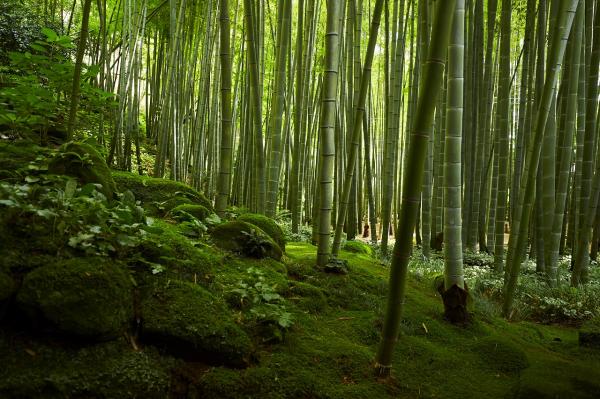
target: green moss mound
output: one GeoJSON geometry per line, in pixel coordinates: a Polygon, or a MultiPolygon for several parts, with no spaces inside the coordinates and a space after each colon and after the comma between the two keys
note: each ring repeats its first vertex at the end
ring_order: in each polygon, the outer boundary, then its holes
{"type": "Polygon", "coordinates": [[[491,337],[486,337],[476,344],[474,348],[488,366],[507,373],[518,373],[529,366],[529,362],[523,350],[514,343],[506,339],[491,337]]]}
{"type": "Polygon", "coordinates": [[[344,245],[342,249],[349,252],[362,254],[371,255],[373,254],[373,251],[371,247],[363,242],[353,240],[351,241],[347,241],[344,245]]]}
{"type": "Polygon", "coordinates": [[[191,216],[199,220],[203,220],[207,217],[212,213],[209,209],[202,205],[193,204],[187,203],[189,204],[182,204],[175,207],[168,213],[180,220],[189,220],[191,216]]]}
{"type": "Polygon", "coordinates": [[[116,183],[118,190],[122,192],[128,190],[132,191],[136,199],[141,201],[143,207],[152,215],[164,215],[175,207],[185,204],[192,204],[201,205],[213,212],[213,208],[211,202],[201,193],[183,183],[165,179],[142,176],[133,173],[125,172],[113,172],[113,177],[116,183]]]}
{"type": "Polygon", "coordinates": [[[263,215],[250,213],[245,213],[238,217],[237,221],[238,220],[253,224],[253,225],[257,226],[270,236],[279,246],[285,252],[285,243],[286,245],[285,235],[281,227],[272,219],[263,215]]]}
{"type": "Polygon", "coordinates": [[[132,317],[132,302],[131,283],[127,273],[118,265],[105,258],[77,258],[61,261],[38,268],[26,275],[16,301],[34,326],[49,323],[52,329],[64,334],[85,337],[89,339],[105,339],[117,336],[132,317]]]}
{"type": "Polygon", "coordinates": [[[69,142],[60,147],[58,152],[50,162],[48,167],[50,173],[67,175],[75,177],[84,185],[89,183],[100,184],[102,187],[101,191],[108,199],[112,199],[116,190],[116,186],[112,176],[111,172],[104,159],[95,148],[88,144],[73,142],[69,142]]]}
{"type": "Polygon", "coordinates": [[[283,254],[281,248],[270,236],[257,226],[243,221],[236,220],[220,224],[214,227],[210,232],[213,243],[219,248],[246,256],[257,258],[269,257],[279,261],[283,254]]]}
{"type": "Polygon", "coordinates": [[[70,398],[166,398],[169,394],[171,379],[170,369],[177,364],[174,359],[160,355],[156,349],[148,347],[136,352],[125,339],[91,345],[64,348],[25,336],[10,336],[0,331],[0,395],[3,399],[40,398],[49,399],[70,398]]]}
{"type": "Polygon", "coordinates": [[[218,249],[203,243],[191,241],[179,233],[177,225],[164,220],[154,220],[154,226],[161,229],[161,234],[151,234],[137,246],[132,249],[132,254],[126,259],[129,266],[137,272],[136,278],[152,278],[158,269],[162,270],[159,275],[186,281],[209,284],[212,279],[213,272],[222,262],[223,255],[218,249]]]}
{"type": "Polygon", "coordinates": [[[328,308],[327,299],[322,289],[319,288],[307,283],[296,281],[292,281],[287,294],[289,300],[294,303],[301,309],[311,313],[317,314],[325,312],[328,308]]]}
{"type": "Polygon", "coordinates": [[[199,286],[178,281],[171,281],[164,284],[158,282],[155,286],[146,288],[141,302],[142,324],[142,340],[166,349],[169,353],[194,360],[199,360],[208,364],[223,364],[236,367],[248,366],[252,358],[253,348],[250,339],[235,323],[231,313],[221,300],[199,286]]]}

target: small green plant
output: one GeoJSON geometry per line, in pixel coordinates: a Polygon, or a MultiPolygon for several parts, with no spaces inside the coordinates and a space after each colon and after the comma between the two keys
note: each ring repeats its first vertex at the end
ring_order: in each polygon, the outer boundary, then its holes
{"type": "Polygon", "coordinates": [[[236,285],[229,293],[235,304],[243,310],[245,316],[252,322],[264,326],[267,332],[265,340],[274,340],[279,341],[283,340],[284,332],[293,325],[293,317],[291,313],[287,311],[285,304],[285,298],[276,292],[275,287],[269,284],[266,280],[263,272],[256,268],[251,267],[246,270],[247,276],[236,285]]]}
{"type": "Polygon", "coordinates": [[[272,244],[265,236],[261,234],[255,229],[251,229],[250,231],[240,231],[245,236],[244,249],[244,253],[249,256],[257,258],[264,258],[268,252],[272,245],[272,244]]]}
{"type": "MultiPolygon", "coordinates": [[[[42,173],[38,174],[32,173],[25,176],[22,181],[12,183],[0,182],[0,215],[4,223],[26,230],[36,229],[36,235],[47,235],[57,243],[60,250],[72,249],[90,255],[103,255],[116,254],[121,250],[134,247],[150,232],[157,233],[157,229],[152,226],[153,220],[145,216],[143,208],[137,203],[132,193],[128,191],[119,195],[118,199],[109,203],[96,184],[78,185],[76,180],[63,176],[42,173]]],[[[33,172],[44,168],[32,162],[26,170],[33,172]]]]}

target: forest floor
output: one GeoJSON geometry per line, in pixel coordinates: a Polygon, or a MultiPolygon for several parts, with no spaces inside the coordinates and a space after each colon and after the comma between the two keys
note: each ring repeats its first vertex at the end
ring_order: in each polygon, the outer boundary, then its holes
{"type": "MultiPolygon", "coordinates": [[[[438,257],[425,261],[417,250],[411,262],[405,309],[390,380],[376,379],[373,364],[379,341],[386,298],[389,267],[375,257],[372,248],[363,244],[347,242],[339,256],[348,262],[348,274],[329,274],[315,267],[316,247],[306,242],[287,242],[284,254],[274,253],[263,259],[241,257],[242,253],[221,248],[252,235],[228,236],[219,245],[218,226],[241,224],[233,221],[207,228],[195,218],[183,221],[165,208],[185,191],[201,204],[202,198],[188,186],[160,179],[143,178],[123,172],[111,172],[118,191],[130,188],[142,208],[127,208],[126,196],[111,204],[84,193],[87,185],[64,187],[65,180],[47,175],[47,168],[35,166],[41,158],[27,150],[0,151],[0,178],[4,197],[0,213],[0,320],[0,398],[9,398],[307,398],[600,398],[600,350],[578,345],[578,324],[543,324],[523,320],[510,322],[500,317],[494,298],[474,291],[470,308],[474,321],[467,327],[453,326],[444,320],[442,302],[433,284],[441,265],[438,257]],[[68,239],[58,233],[50,212],[60,212],[64,223],[76,226],[107,213],[112,233],[101,233],[100,223],[68,239]],[[151,230],[141,235],[126,208],[154,215],[151,230]],[[82,195],[84,207],[77,207],[77,201],[59,202],[82,195]],[[48,200],[57,192],[59,204],[48,200]],[[97,254],[106,247],[109,255],[97,254]]],[[[480,273],[487,266],[466,266],[480,273]]],[[[231,215],[241,221],[245,215],[231,215]]]]}

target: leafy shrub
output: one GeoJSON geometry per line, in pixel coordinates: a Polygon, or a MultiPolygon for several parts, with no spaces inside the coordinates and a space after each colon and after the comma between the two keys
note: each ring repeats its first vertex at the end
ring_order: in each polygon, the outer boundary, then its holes
{"type": "Polygon", "coordinates": [[[253,267],[251,267],[246,270],[247,275],[244,279],[239,281],[236,287],[229,291],[230,300],[244,311],[244,315],[250,322],[263,326],[266,333],[264,339],[268,341],[272,340],[281,341],[286,330],[290,328],[293,324],[293,317],[291,313],[287,311],[285,304],[285,298],[276,292],[275,288],[267,282],[262,271],[253,267]]]}
{"type": "MultiPolygon", "coordinates": [[[[578,324],[593,317],[600,315],[600,267],[590,267],[590,283],[577,288],[570,287],[570,273],[568,269],[570,264],[570,257],[563,257],[559,263],[559,285],[555,288],[549,287],[544,276],[539,275],[536,271],[535,261],[529,259],[523,263],[515,297],[514,314],[511,316],[515,319],[526,319],[546,323],[555,323],[578,324]]],[[[466,253],[465,258],[464,275],[474,297],[475,306],[481,314],[492,315],[497,314],[503,299],[504,276],[494,271],[491,267],[491,257],[486,254],[466,253]]],[[[411,257],[409,271],[418,279],[433,279],[444,272],[444,260],[436,257],[425,259],[417,248],[411,257]]]]}
{"type": "MultiPolygon", "coordinates": [[[[70,93],[74,71],[74,65],[67,51],[73,47],[70,37],[58,35],[53,29],[45,28],[41,30],[45,40],[36,40],[30,43],[29,51],[19,52],[10,52],[8,65],[0,69],[2,83],[0,87],[0,124],[14,132],[36,133],[37,132],[45,134],[49,131],[61,132],[59,135],[66,136],[64,125],[71,99],[64,93],[70,93]]],[[[101,90],[91,85],[90,81],[100,71],[97,66],[84,67],[81,82],[81,96],[80,107],[94,112],[83,112],[79,121],[86,126],[91,126],[100,113],[108,111],[115,104],[113,94],[101,90]]]]}
{"type": "MultiPolygon", "coordinates": [[[[74,179],[63,176],[40,174],[32,174],[25,176],[24,181],[11,183],[0,182],[0,217],[5,224],[12,227],[15,235],[22,233],[26,236],[33,235],[54,241],[60,250],[70,247],[87,255],[105,255],[117,253],[121,249],[136,246],[148,232],[160,232],[152,226],[152,219],[147,218],[131,192],[122,193],[117,200],[110,203],[100,190],[99,185],[90,183],[81,186],[74,179]]],[[[33,163],[32,169],[39,168],[33,163]]]]}

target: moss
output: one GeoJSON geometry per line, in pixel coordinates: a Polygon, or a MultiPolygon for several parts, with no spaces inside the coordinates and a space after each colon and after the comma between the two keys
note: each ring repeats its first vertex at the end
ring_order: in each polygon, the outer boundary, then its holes
{"type": "Polygon", "coordinates": [[[88,144],[73,142],[69,142],[60,147],[58,152],[54,158],[49,164],[49,172],[56,174],[63,174],[75,177],[84,185],[89,183],[100,184],[102,187],[102,192],[108,199],[112,199],[116,190],[116,186],[112,176],[111,172],[104,159],[95,148],[88,144]]]}
{"type": "Polygon", "coordinates": [[[211,280],[215,270],[222,262],[223,255],[216,249],[203,243],[190,241],[179,233],[177,225],[163,220],[155,220],[154,226],[161,229],[161,234],[149,234],[139,245],[131,249],[131,253],[126,258],[128,264],[141,274],[146,274],[152,271],[152,266],[159,265],[164,268],[164,272],[168,277],[186,281],[208,284],[211,280]]]}
{"type": "Polygon", "coordinates": [[[0,143],[0,178],[1,180],[20,177],[18,170],[26,167],[29,163],[34,161],[38,155],[45,154],[48,150],[38,146],[32,142],[23,140],[24,141],[6,142],[0,143]]]}
{"type": "Polygon", "coordinates": [[[170,214],[182,220],[189,220],[188,214],[199,220],[203,220],[207,217],[212,213],[209,209],[202,205],[188,204],[183,204],[175,207],[171,209],[170,214]]]}
{"type": "Polygon", "coordinates": [[[163,215],[179,205],[186,204],[192,204],[201,205],[213,212],[213,208],[211,202],[201,193],[183,183],[165,179],[142,176],[133,173],[125,172],[113,172],[113,177],[119,191],[131,190],[137,200],[141,201],[143,207],[152,215],[163,215]]]}
{"type": "Polygon", "coordinates": [[[270,236],[279,246],[285,252],[285,243],[286,245],[285,235],[281,227],[272,219],[263,215],[250,213],[245,213],[238,217],[237,221],[238,220],[253,224],[253,225],[257,226],[270,236]]]}
{"type": "Polygon", "coordinates": [[[218,247],[225,250],[256,258],[270,257],[276,260],[280,260],[283,254],[279,246],[260,228],[252,224],[241,221],[233,221],[216,225],[210,232],[212,242],[218,247]]]}
{"type": "Polygon", "coordinates": [[[211,290],[218,293],[223,296],[231,306],[240,306],[239,296],[232,291],[239,287],[240,283],[252,283],[258,276],[252,270],[258,271],[263,279],[263,282],[271,287],[279,294],[283,296],[288,293],[289,287],[285,266],[275,260],[268,258],[259,260],[255,259],[241,259],[231,256],[224,259],[221,265],[215,270],[215,274],[210,286],[211,290]]]}
{"type": "Polygon", "coordinates": [[[288,300],[295,304],[301,309],[311,313],[322,313],[328,309],[328,305],[326,297],[322,289],[316,287],[310,284],[298,281],[291,281],[287,294],[288,300]]]}
{"type": "Polygon", "coordinates": [[[176,365],[174,359],[159,355],[158,351],[150,347],[136,352],[125,339],[91,345],[68,347],[61,347],[51,343],[46,343],[22,333],[10,337],[0,330],[0,397],[8,399],[19,398],[130,398],[138,397],[149,398],[164,398],[168,396],[171,376],[170,370],[176,365]]]}
{"type": "Polygon", "coordinates": [[[600,348],[600,316],[592,319],[585,322],[580,328],[578,333],[579,341],[579,345],[584,346],[595,348],[600,348]]]}
{"type": "Polygon", "coordinates": [[[50,324],[51,329],[69,335],[103,339],[116,336],[122,331],[124,326],[132,317],[132,305],[131,284],[127,273],[117,264],[103,258],[77,258],[56,262],[36,269],[25,276],[22,286],[17,296],[17,302],[34,326],[50,324]]]}
{"type": "Polygon", "coordinates": [[[372,258],[364,254],[344,253],[340,254],[341,259],[348,261],[350,272],[346,275],[334,275],[322,272],[315,268],[316,258],[316,248],[310,244],[304,243],[290,243],[287,248],[291,263],[288,267],[292,276],[302,281],[307,282],[321,288],[326,295],[329,304],[335,308],[350,310],[377,310],[380,306],[380,302],[385,300],[387,286],[382,277],[387,272],[383,268],[374,263],[372,258]]]}
{"type": "Polygon", "coordinates": [[[226,308],[222,301],[200,286],[177,281],[168,281],[167,283],[157,282],[154,286],[146,287],[141,303],[142,321],[142,340],[163,347],[172,354],[211,364],[223,364],[239,367],[247,365],[251,361],[253,349],[250,339],[234,322],[231,311],[226,308]]]}
{"type": "Polygon", "coordinates": [[[353,240],[351,241],[347,241],[344,245],[342,249],[348,252],[370,255],[374,254],[373,253],[373,251],[371,247],[363,242],[353,240]]]}
{"type": "Polygon", "coordinates": [[[503,372],[512,373],[517,373],[529,366],[529,362],[523,350],[514,343],[508,340],[497,337],[490,337],[483,339],[476,344],[474,348],[488,366],[503,372]]]}
{"type": "Polygon", "coordinates": [[[525,399],[530,398],[551,399],[558,398],[581,399],[590,399],[597,398],[600,391],[600,385],[597,374],[597,370],[589,367],[590,365],[578,364],[561,360],[545,360],[543,367],[532,367],[524,371],[519,380],[513,388],[513,397],[525,399]]]}

